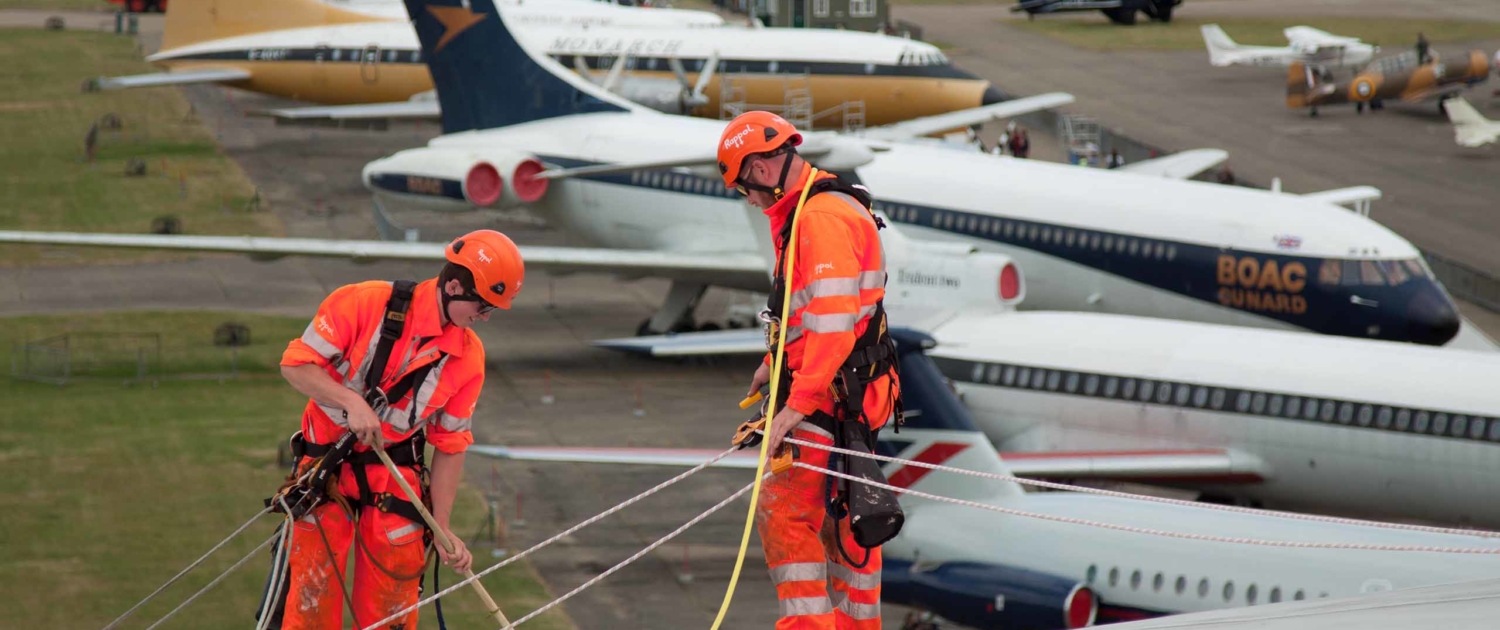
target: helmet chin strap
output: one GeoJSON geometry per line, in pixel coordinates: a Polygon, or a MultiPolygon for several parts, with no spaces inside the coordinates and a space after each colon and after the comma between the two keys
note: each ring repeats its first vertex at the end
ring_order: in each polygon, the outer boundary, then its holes
{"type": "Polygon", "coordinates": [[[797,154],[794,148],[788,146],[778,150],[772,155],[783,154],[787,156],[783,163],[777,182],[774,187],[742,181],[739,184],[748,190],[753,190],[770,194],[779,202],[784,196],[786,180],[789,175],[792,159],[797,154]]]}

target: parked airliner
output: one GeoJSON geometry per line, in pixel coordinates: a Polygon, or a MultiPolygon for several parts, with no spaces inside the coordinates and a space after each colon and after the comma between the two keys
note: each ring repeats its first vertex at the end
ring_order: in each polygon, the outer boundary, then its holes
{"type": "MultiPolygon", "coordinates": [[[[573,65],[606,71],[621,62],[623,92],[668,91],[645,100],[669,103],[671,112],[719,117],[722,80],[733,79],[736,100],[781,106],[789,87],[807,87],[820,125],[841,127],[848,121],[842,104],[857,101],[859,125],[878,125],[1001,101],[1003,96],[986,81],[952,66],[938,48],[928,43],[858,31],[779,28],[704,28],[697,18],[703,12],[631,8],[595,3],[531,3],[500,4],[527,48],[573,65]],[[689,110],[680,112],[675,64],[680,64],[690,85],[702,74],[710,75],[689,110]],[[573,17],[605,23],[580,23],[573,17]]],[[[162,50],[147,58],[167,73],[98,80],[101,87],[110,88],[213,82],[298,100],[342,106],[276,110],[270,113],[286,118],[438,117],[438,104],[430,99],[411,100],[434,89],[416,36],[408,22],[330,7],[311,0],[263,0],[258,3],[215,5],[204,0],[179,0],[168,13],[162,50]]],[[[443,13],[458,34],[470,26],[459,14],[443,13]]]]}
{"type": "MultiPolygon", "coordinates": [[[[1026,303],[1030,308],[1108,312],[1305,330],[1356,337],[1442,345],[1458,332],[1456,307],[1410,243],[1376,222],[1311,195],[1301,196],[974,154],[887,140],[902,124],[860,135],[809,134],[806,151],[814,161],[872,189],[878,208],[913,237],[951,241],[1012,256],[1033,279],[1026,303]]],[[[459,209],[526,203],[582,237],[606,247],[694,252],[755,252],[753,231],[746,229],[744,205],[718,179],[711,152],[723,123],[646,112],[516,45],[491,6],[482,1],[470,4],[479,22],[427,57],[438,86],[446,134],[421,147],[370,163],[363,172],[367,188],[390,202],[459,209]],[[534,97],[522,100],[497,98],[523,84],[534,97]]],[[[416,25],[425,47],[432,49],[451,32],[420,6],[416,25]]]]}
{"type": "MultiPolygon", "coordinates": [[[[902,499],[907,519],[902,534],[884,547],[883,600],[932,611],[947,620],[982,629],[1040,629],[1067,628],[1167,614],[1352,595],[1490,577],[1500,566],[1500,558],[1484,555],[1273,547],[1170,538],[994,512],[917,497],[902,499]]],[[[892,463],[884,473],[894,486],[1038,515],[1178,533],[1277,541],[1500,549],[1500,539],[1293,520],[1267,515],[1241,514],[1091,495],[1024,492],[1019,485],[892,463]]],[[[884,455],[998,475],[1012,474],[951,391],[937,360],[923,354],[946,351],[922,334],[897,329],[908,421],[899,433],[882,431],[879,451],[884,455]]],[[[700,451],[680,459],[672,449],[546,447],[533,449],[474,444],[473,453],[515,460],[685,465],[706,460],[700,451]]],[[[755,468],[754,457],[730,460],[728,468],[755,468]]]]}

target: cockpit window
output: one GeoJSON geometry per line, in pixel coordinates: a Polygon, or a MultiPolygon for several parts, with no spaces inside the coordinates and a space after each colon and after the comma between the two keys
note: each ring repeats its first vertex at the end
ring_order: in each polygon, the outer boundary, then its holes
{"type": "Polygon", "coordinates": [[[1342,263],[1342,277],[1341,286],[1354,286],[1360,284],[1360,261],[1350,260],[1344,260],[1342,263]]]}
{"type": "Polygon", "coordinates": [[[1380,261],[1379,264],[1381,270],[1385,276],[1390,286],[1397,286],[1402,284],[1409,278],[1409,274],[1405,271],[1400,261],[1380,261]]]}
{"type": "Polygon", "coordinates": [[[1422,278],[1430,277],[1430,274],[1423,263],[1418,259],[1410,259],[1403,261],[1406,267],[1411,273],[1413,277],[1422,278]]]}
{"type": "Polygon", "coordinates": [[[1385,284],[1385,279],[1381,273],[1375,261],[1362,261],[1361,266],[1361,275],[1364,285],[1379,286],[1385,284]]]}
{"type": "Polygon", "coordinates": [[[1342,274],[1341,275],[1340,261],[1334,260],[1323,260],[1319,269],[1319,283],[1325,285],[1339,285],[1342,274]]]}

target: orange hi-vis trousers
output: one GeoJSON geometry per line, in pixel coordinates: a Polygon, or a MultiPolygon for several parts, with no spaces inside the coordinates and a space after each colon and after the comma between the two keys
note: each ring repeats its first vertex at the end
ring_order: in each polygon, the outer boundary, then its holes
{"type": "MultiPolygon", "coordinates": [[[[868,560],[862,568],[855,568],[846,561],[834,543],[835,527],[827,513],[825,499],[826,475],[799,467],[790,469],[763,482],[755,519],[771,577],[777,591],[781,616],[775,627],[779,630],[879,630],[881,626],[880,607],[881,549],[868,549],[868,560]]],[[[791,437],[832,446],[834,437],[805,420],[792,431],[791,437]]],[[[844,549],[855,562],[863,561],[867,551],[853,541],[847,516],[837,524],[844,549]]],[[[827,468],[830,452],[818,449],[800,448],[798,461],[820,468],[827,468]]]]}
{"type": "MultiPolygon", "coordinates": [[[[381,512],[373,507],[362,507],[357,524],[350,521],[342,506],[330,501],[314,509],[295,524],[289,553],[290,581],[282,626],[284,630],[338,630],[344,627],[344,589],[351,586],[355,629],[376,622],[418,601],[420,576],[425,565],[424,526],[395,514],[381,512]],[[351,548],[355,556],[353,576],[346,572],[351,548]],[[358,548],[361,544],[368,548],[368,554],[358,548]],[[354,542],[356,526],[360,542],[354,542]]],[[[418,613],[415,609],[387,627],[416,630],[418,613]]]]}

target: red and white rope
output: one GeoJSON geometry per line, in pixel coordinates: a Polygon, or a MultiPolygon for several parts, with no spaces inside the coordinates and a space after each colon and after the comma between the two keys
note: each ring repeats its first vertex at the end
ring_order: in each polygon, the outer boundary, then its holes
{"type": "Polygon", "coordinates": [[[1016,516],[1162,537],[1189,540],[1270,547],[1406,552],[1421,552],[1490,555],[1500,555],[1500,547],[1481,548],[1446,547],[1426,545],[1404,545],[1266,540],[1242,537],[1231,537],[1175,532],[1150,528],[1131,526],[1020,510],[989,504],[941,496],[882,483],[814,466],[797,461],[793,466],[899,493],[1016,516]]]}
{"type": "Polygon", "coordinates": [[[1030,486],[1124,499],[1134,500],[1201,509],[1305,521],[1418,532],[1491,538],[1500,538],[1500,532],[1427,526],[1287,512],[1205,503],[1106,490],[976,471],[845,449],[788,437],[783,441],[803,446],[843,454],[928,469],[1030,486]]]}
{"type": "MultiPolygon", "coordinates": [[[[639,559],[726,506],[743,495],[755,486],[752,482],[682,525],[672,532],[666,535],[595,577],[539,608],[516,620],[509,626],[502,628],[513,628],[542,614],[606,578],[639,559]]],[[[764,477],[770,477],[772,473],[767,473],[764,477]]]]}

